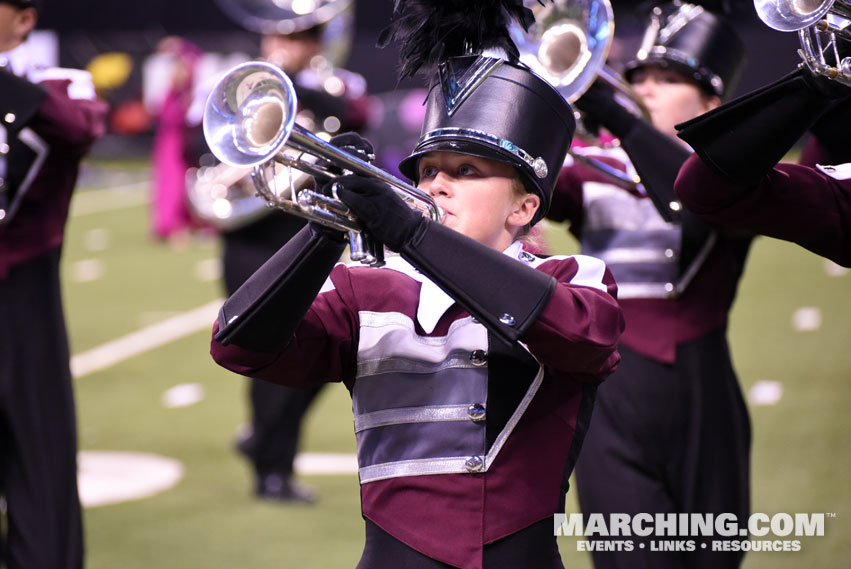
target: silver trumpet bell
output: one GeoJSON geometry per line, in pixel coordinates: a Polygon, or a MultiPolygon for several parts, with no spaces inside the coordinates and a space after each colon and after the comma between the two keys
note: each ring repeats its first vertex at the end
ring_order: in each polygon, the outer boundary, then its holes
{"type": "Polygon", "coordinates": [[[315,176],[333,178],[340,175],[322,164],[331,164],[343,171],[377,178],[385,182],[410,206],[421,211],[435,221],[441,221],[442,213],[430,196],[387,172],[336,147],[296,123],[297,100],[295,90],[289,77],[277,67],[265,62],[256,61],[238,65],[227,72],[214,87],[207,101],[203,119],[204,135],[213,154],[222,162],[231,166],[254,168],[251,176],[258,193],[272,206],[321,224],[348,233],[352,260],[372,265],[383,265],[383,249],[369,239],[364,240],[360,224],[341,201],[312,190],[279,183],[279,168],[293,169],[315,176]]]}
{"type": "MultiPolygon", "coordinates": [[[[759,18],[768,26],[782,32],[798,32],[801,48],[799,52],[804,64],[815,74],[834,80],[845,85],[851,86],[851,58],[840,53],[839,46],[841,42],[851,41],[851,3],[847,0],[754,0],[755,9],[759,18]]],[[[847,46],[842,50],[847,54],[847,46]]]]}

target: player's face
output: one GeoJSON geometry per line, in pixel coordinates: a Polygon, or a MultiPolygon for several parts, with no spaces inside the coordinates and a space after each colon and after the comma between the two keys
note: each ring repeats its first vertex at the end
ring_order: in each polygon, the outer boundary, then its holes
{"type": "Polygon", "coordinates": [[[295,74],[307,68],[312,58],[320,54],[322,50],[322,45],[320,39],[314,36],[296,35],[292,36],[268,34],[263,36],[261,40],[261,54],[264,59],[280,67],[288,74],[295,74]]]}
{"type": "Polygon", "coordinates": [[[4,2],[0,2],[0,53],[12,50],[22,43],[35,25],[36,11],[32,8],[20,9],[10,4],[4,2]]]}
{"type": "Polygon", "coordinates": [[[675,125],[696,117],[719,105],[721,100],[717,97],[705,95],[695,83],[683,74],[675,70],[648,66],[634,71],[630,79],[634,90],[641,98],[649,110],[653,125],[662,132],[671,136],[677,136],[675,125]]]}
{"type": "Polygon", "coordinates": [[[503,250],[511,244],[522,227],[529,223],[540,205],[540,197],[524,192],[516,170],[510,165],[479,157],[447,152],[433,152],[423,156],[418,163],[419,179],[418,187],[430,195],[445,214],[443,224],[485,245],[498,250],[503,250]]]}

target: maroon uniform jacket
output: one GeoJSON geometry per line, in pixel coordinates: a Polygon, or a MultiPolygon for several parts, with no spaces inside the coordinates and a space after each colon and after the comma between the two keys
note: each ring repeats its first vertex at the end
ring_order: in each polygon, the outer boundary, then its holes
{"type": "Polygon", "coordinates": [[[390,257],[385,268],[337,265],[284,351],[278,354],[255,353],[212,341],[212,356],[220,365],[244,375],[303,387],[341,380],[353,394],[363,514],[393,536],[430,557],[461,568],[481,568],[483,546],[552,516],[558,508],[566,466],[570,469],[583,431],[580,409],[587,409],[594,387],[615,369],[619,358],[615,348],[622,328],[622,315],[615,299],[616,285],[601,260],[583,256],[539,258],[524,251],[518,241],[504,253],[555,278],[558,284],[547,306],[521,338],[522,346],[500,346],[484,327],[437,286],[399,257],[390,257]]]}
{"type": "Polygon", "coordinates": [[[17,212],[10,222],[0,227],[0,278],[4,278],[11,267],[36,257],[62,244],[71,196],[77,180],[79,163],[94,141],[105,132],[106,103],[94,99],[92,86],[79,85],[79,76],[85,72],[77,70],[49,69],[40,74],[44,77],[38,83],[47,90],[47,96],[34,117],[26,126],[36,133],[47,146],[47,153],[28,191],[23,197],[17,212]],[[86,90],[90,91],[92,98],[81,98],[86,90]]]}

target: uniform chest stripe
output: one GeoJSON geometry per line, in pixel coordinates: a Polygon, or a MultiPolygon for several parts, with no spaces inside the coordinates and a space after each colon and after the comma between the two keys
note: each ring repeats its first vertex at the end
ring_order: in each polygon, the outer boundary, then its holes
{"type": "Polygon", "coordinates": [[[427,422],[470,421],[469,405],[437,405],[431,406],[388,409],[355,416],[355,433],[368,429],[382,426],[406,423],[427,422]]]}

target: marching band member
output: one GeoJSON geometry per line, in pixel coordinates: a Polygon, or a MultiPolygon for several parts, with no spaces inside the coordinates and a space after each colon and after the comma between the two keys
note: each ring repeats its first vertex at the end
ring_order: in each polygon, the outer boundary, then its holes
{"type": "MultiPolygon", "coordinates": [[[[517,52],[506,31],[510,15],[529,25],[530,12],[518,2],[465,2],[468,13],[459,15],[451,3],[400,3],[387,39],[402,39],[406,74],[439,61],[420,140],[399,168],[444,209],[443,223],[432,221],[406,205],[383,181],[355,174],[328,182],[370,235],[397,253],[381,268],[336,264],[346,242],[342,233],[311,222],[225,302],[214,330],[211,352],[216,362],[238,373],[305,388],[333,381],[342,382],[352,394],[366,541],[359,568],[562,568],[553,531],[553,515],[560,507],[563,483],[576,460],[595,388],[618,364],[616,345],[623,324],[614,283],[602,262],[586,256],[541,258],[524,250],[522,236],[543,216],[575,125],[570,107],[550,85],[517,62],[517,52]]],[[[367,141],[344,134],[333,143],[370,152],[367,141]]]]}
{"type": "MultiPolygon", "coordinates": [[[[617,137],[620,145],[574,149],[625,171],[637,170],[645,186],[628,187],[579,162],[565,167],[557,183],[549,219],[570,222],[570,230],[580,241],[582,252],[605,260],[617,282],[627,326],[620,343],[621,367],[599,388],[595,409],[576,472],[579,503],[584,515],[677,513],[734,514],[742,522],[749,513],[749,418],[729,354],[726,336],[727,316],[751,241],[718,236],[678,205],[672,183],[689,150],[677,139],[674,125],[714,108],[733,91],[745,61],[743,45],[727,22],[699,6],[676,2],[656,9],[635,59],[627,64],[624,76],[648,109],[653,126],[631,114],[614,100],[612,89],[597,81],[575,105],[617,137]]],[[[643,538],[636,538],[632,551],[593,551],[595,568],[737,567],[740,554],[711,553],[711,548],[682,553],[654,553],[643,538]]]]}
{"type": "Polygon", "coordinates": [[[38,567],[62,569],[82,569],[84,561],[83,529],[77,483],[77,433],[68,345],[61,298],[59,265],[64,229],[80,162],[92,143],[105,131],[106,103],[96,100],[90,74],[79,70],[47,68],[34,62],[26,39],[35,27],[43,3],[37,0],[0,0],[0,229],[0,495],[6,503],[5,523],[0,534],[0,565],[7,567],[38,567]]]}

